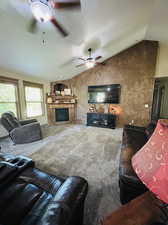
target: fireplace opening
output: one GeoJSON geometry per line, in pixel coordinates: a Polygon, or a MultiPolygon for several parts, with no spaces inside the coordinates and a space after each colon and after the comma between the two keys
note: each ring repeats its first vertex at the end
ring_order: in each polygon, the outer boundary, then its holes
{"type": "Polygon", "coordinates": [[[60,109],[55,109],[55,118],[56,122],[67,121],[69,121],[69,109],[67,108],[58,108],[60,109]]]}

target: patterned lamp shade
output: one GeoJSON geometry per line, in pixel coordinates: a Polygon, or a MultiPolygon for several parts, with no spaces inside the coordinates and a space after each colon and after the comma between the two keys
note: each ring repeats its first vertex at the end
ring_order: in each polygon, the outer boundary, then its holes
{"type": "Polygon", "coordinates": [[[143,183],[147,186],[150,191],[154,193],[157,197],[166,203],[168,203],[168,120],[159,120],[157,124],[156,128],[153,134],[149,140],[142,148],[142,149],[137,152],[132,159],[132,165],[137,175],[143,183]]]}

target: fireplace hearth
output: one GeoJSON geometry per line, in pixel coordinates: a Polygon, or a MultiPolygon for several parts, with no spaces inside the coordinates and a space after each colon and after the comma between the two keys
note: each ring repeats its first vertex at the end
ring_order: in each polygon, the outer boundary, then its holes
{"type": "Polygon", "coordinates": [[[56,108],[55,111],[55,121],[58,122],[69,121],[69,109],[67,108],[56,108]]]}

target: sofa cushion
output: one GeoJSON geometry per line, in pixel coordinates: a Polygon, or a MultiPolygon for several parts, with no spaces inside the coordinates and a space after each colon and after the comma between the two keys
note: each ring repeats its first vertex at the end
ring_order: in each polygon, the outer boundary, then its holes
{"type": "Polygon", "coordinates": [[[145,132],[144,131],[144,130],[128,128],[126,128],[128,127],[124,128],[123,132],[123,136],[122,145],[124,147],[128,147],[132,148],[133,154],[135,154],[147,141],[147,137],[145,132]]]}
{"type": "Polygon", "coordinates": [[[36,168],[28,168],[27,170],[23,171],[23,172],[19,177],[19,179],[23,180],[25,182],[33,184],[37,186],[43,190],[44,191],[46,191],[51,194],[55,194],[63,183],[64,183],[65,179],[58,176],[54,176],[44,172],[36,168]]]}
{"type": "Polygon", "coordinates": [[[120,195],[120,199],[122,204],[124,204],[141,194],[145,192],[147,189],[139,179],[133,169],[131,162],[131,160],[135,153],[142,148],[142,147],[147,141],[148,140],[145,132],[145,128],[143,127],[134,126],[130,125],[127,125],[124,127],[123,134],[122,146],[121,150],[119,168],[119,175],[120,195]]]}
{"type": "Polygon", "coordinates": [[[135,128],[137,129],[135,129],[127,126],[124,127],[123,136],[122,145],[120,157],[119,174],[119,176],[124,176],[128,179],[133,179],[134,181],[139,183],[139,180],[137,176],[132,167],[131,160],[134,154],[147,142],[147,138],[145,133],[144,130],[135,128]]]}
{"type": "Polygon", "coordinates": [[[134,150],[132,148],[128,147],[122,149],[122,154],[120,156],[120,161],[119,172],[119,176],[122,177],[124,176],[127,180],[129,179],[134,181],[135,182],[139,182],[139,180],[136,174],[133,169],[132,165],[131,164],[131,160],[134,154],[134,150]]]}
{"type": "Polygon", "coordinates": [[[0,199],[0,223],[4,224],[5,225],[11,225],[11,218],[13,218],[12,225],[16,225],[21,224],[22,221],[30,210],[31,210],[34,205],[40,198],[43,192],[41,189],[36,186],[35,185],[26,183],[20,180],[15,180],[17,181],[13,182],[8,186],[5,189],[1,190],[0,199]]]}

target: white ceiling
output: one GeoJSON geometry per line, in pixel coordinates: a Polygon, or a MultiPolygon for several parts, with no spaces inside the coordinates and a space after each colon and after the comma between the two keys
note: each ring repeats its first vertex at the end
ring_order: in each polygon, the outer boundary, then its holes
{"type": "Polygon", "coordinates": [[[91,46],[94,50],[94,55],[103,55],[102,61],[110,57],[144,39],[163,41],[168,41],[168,31],[167,27],[168,15],[167,11],[168,7],[168,0],[81,0],[81,11],[77,10],[69,11],[66,10],[56,11],[56,16],[70,33],[69,37],[62,38],[58,32],[49,24],[40,24],[38,33],[34,34],[29,33],[26,29],[28,25],[31,15],[28,4],[23,0],[0,0],[0,67],[11,71],[51,81],[68,79],[87,69],[86,67],[76,68],[75,65],[81,62],[73,59],[79,57],[86,56],[87,50],[91,46]],[[44,37],[45,45],[42,41],[44,37]]]}

